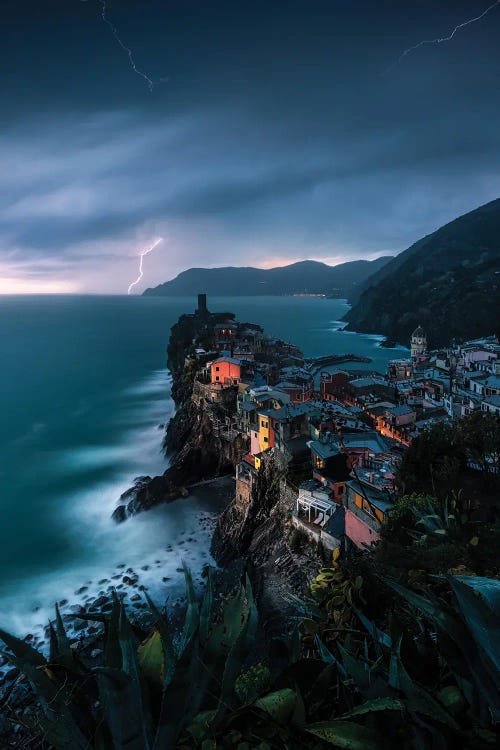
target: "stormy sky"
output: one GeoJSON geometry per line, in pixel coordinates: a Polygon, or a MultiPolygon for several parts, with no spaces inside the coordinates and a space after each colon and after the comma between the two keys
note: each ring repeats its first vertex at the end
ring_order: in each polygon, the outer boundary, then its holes
{"type": "Polygon", "coordinates": [[[500,119],[500,4],[479,21],[459,30],[451,41],[423,46],[398,61],[402,52],[422,40],[448,36],[455,26],[480,14],[492,2],[476,0],[250,0],[89,0],[3,0],[0,54],[0,292],[69,292],[124,293],[137,275],[139,253],[159,236],[165,239],[144,262],[144,277],[134,293],[163,281],[192,266],[241,265],[270,266],[307,258],[336,262],[396,253],[447,221],[500,195],[499,123],[500,119]],[[151,92],[147,81],[133,70],[131,61],[102,16],[103,9],[141,72],[157,83],[151,92]]]}

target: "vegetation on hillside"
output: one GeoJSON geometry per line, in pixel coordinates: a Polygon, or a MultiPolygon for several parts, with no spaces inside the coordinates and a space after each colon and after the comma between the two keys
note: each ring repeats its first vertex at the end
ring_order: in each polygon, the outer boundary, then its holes
{"type": "Polygon", "coordinates": [[[412,332],[420,324],[426,331],[430,346],[435,348],[446,344],[452,339],[465,340],[500,331],[500,319],[498,301],[500,290],[500,198],[459,218],[419,241],[385,265],[381,270],[368,279],[360,296],[346,316],[351,329],[371,333],[381,333],[396,341],[407,343],[412,332]]]}
{"type": "Polygon", "coordinates": [[[374,750],[385,747],[409,748],[489,748],[495,745],[494,725],[500,720],[500,684],[498,626],[500,611],[500,582],[475,576],[446,576],[431,587],[418,580],[407,587],[383,577],[376,583],[387,608],[373,607],[364,578],[333,561],[333,567],[322,569],[311,585],[311,598],[295,602],[300,616],[295,637],[263,644],[259,630],[257,613],[248,579],[235,595],[220,604],[209,582],[201,603],[196,600],[189,571],[185,571],[188,603],[183,628],[175,634],[167,617],[150,603],[155,625],[145,639],[129,623],[123,605],[115,598],[111,615],[89,614],[88,618],[104,621],[106,632],[102,664],[89,669],[72,650],[60,616],[51,632],[51,652],[47,660],[28,644],[1,631],[11,661],[24,673],[36,694],[37,702],[10,718],[26,729],[24,748],[37,736],[37,746],[59,750],[215,750],[220,747],[235,750],[295,750],[334,747],[374,750]]]}

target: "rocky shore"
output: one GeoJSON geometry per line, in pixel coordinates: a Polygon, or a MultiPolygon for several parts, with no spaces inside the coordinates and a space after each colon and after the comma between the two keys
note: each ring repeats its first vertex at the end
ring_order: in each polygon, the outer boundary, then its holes
{"type": "MultiPolygon", "coordinates": [[[[192,573],[195,584],[200,590],[204,584],[204,570],[207,565],[214,565],[214,559],[209,551],[219,512],[225,508],[234,495],[234,480],[230,477],[222,477],[198,485],[191,490],[194,498],[207,509],[200,511],[195,523],[179,531],[177,537],[165,545],[163,553],[133,566],[124,561],[111,568],[106,577],[83,581],[67,598],[55,600],[60,612],[72,646],[91,665],[97,663],[102,652],[103,626],[98,622],[94,622],[80,616],[94,612],[107,614],[111,610],[113,593],[126,604],[129,619],[142,630],[147,630],[150,622],[148,606],[145,597],[145,591],[161,606],[167,599],[170,615],[174,620],[181,615],[185,603],[183,561],[187,563],[192,573]],[[189,554],[196,547],[196,559],[189,554]]],[[[5,657],[0,655],[0,702],[12,706],[28,699],[30,692],[26,687],[18,669],[11,666],[5,657]]],[[[50,641],[50,623],[40,621],[34,629],[25,635],[24,641],[47,655],[50,641]]],[[[53,609],[51,620],[56,615],[53,609]]]]}

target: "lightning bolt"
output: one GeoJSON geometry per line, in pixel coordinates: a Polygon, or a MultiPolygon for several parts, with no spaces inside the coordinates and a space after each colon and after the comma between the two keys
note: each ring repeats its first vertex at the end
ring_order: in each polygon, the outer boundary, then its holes
{"type": "Polygon", "coordinates": [[[491,11],[500,4],[500,0],[497,0],[479,15],[473,18],[463,22],[454,27],[450,34],[445,37],[421,41],[417,44],[403,51],[397,61],[387,70],[390,70],[398,64],[404,58],[422,46],[440,44],[452,40],[458,31],[465,27],[474,23],[482,19],[491,11]]]}
{"type": "Polygon", "coordinates": [[[136,280],[131,283],[128,288],[127,294],[130,295],[133,288],[136,285],[142,280],[143,276],[143,258],[147,255],[151,253],[164,239],[160,237],[150,246],[144,250],[140,253],[139,268],[139,274],[136,280]]]}
{"type": "Polygon", "coordinates": [[[138,68],[135,62],[132,51],[122,40],[116,27],[108,17],[107,14],[107,4],[106,0],[99,0],[101,7],[101,16],[103,21],[110,29],[113,35],[120,46],[127,55],[133,71],[147,83],[150,92],[153,92],[154,87],[159,84],[165,82],[168,78],[162,78],[156,81],[152,79],[144,72],[138,68]]]}

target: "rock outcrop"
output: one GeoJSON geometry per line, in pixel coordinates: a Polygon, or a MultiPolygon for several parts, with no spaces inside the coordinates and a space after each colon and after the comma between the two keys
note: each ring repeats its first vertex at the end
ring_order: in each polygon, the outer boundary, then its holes
{"type": "Polygon", "coordinates": [[[271,458],[264,466],[247,506],[243,508],[233,501],[219,517],[212,543],[212,553],[219,564],[225,567],[233,565],[238,562],[243,565],[251,580],[258,606],[259,612],[268,635],[278,635],[293,629],[297,610],[290,602],[290,595],[304,596],[309,582],[317,571],[318,561],[317,550],[312,550],[308,543],[293,549],[290,543],[291,538],[289,520],[296,498],[296,491],[286,484],[284,467],[279,465],[271,458]]]}
{"type": "Polygon", "coordinates": [[[193,340],[202,341],[206,349],[210,349],[212,332],[216,323],[235,317],[230,313],[213,313],[205,312],[192,315],[182,315],[172,329],[167,351],[168,357],[167,365],[172,375],[172,397],[176,405],[176,412],[170,421],[165,432],[164,448],[169,458],[169,467],[161,476],[137,478],[132,486],[120,497],[118,506],[113,513],[114,521],[121,522],[135,514],[149,509],[161,503],[166,503],[188,496],[190,486],[204,480],[231,473],[236,462],[246,450],[245,438],[237,434],[233,440],[224,439],[213,430],[215,407],[192,397],[196,371],[196,367],[189,364],[189,356],[193,351],[193,340]]]}

